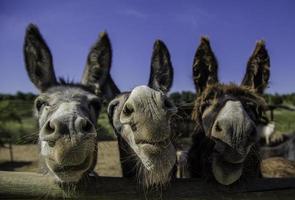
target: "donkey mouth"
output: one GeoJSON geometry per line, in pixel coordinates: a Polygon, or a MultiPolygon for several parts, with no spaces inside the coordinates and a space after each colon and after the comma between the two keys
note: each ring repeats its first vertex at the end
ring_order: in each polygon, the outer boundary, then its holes
{"type": "Polygon", "coordinates": [[[216,139],[215,144],[213,151],[213,155],[216,157],[222,158],[223,161],[228,163],[235,164],[242,164],[244,161],[247,155],[247,153],[242,153],[236,149],[226,143],[221,141],[222,140],[217,140],[216,139]]]}
{"type": "Polygon", "coordinates": [[[170,139],[169,138],[162,140],[158,141],[142,140],[137,141],[136,144],[140,146],[146,146],[161,147],[166,147],[170,145],[171,143],[170,139]]]}
{"type": "Polygon", "coordinates": [[[245,156],[243,156],[237,152],[236,151],[226,152],[222,152],[222,153],[218,151],[215,149],[214,148],[213,154],[215,157],[219,157],[220,158],[225,162],[232,164],[242,164],[244,162],[245,158],[245,156]]]}
{"type": "Polygon", "coordinates": [[[56,173],[62,173],[60,172],[66,173],[64,172],[79,171],[86,170],[90,167],[91,159],[92,161],[92,157],[91,155],[87,157],[86,158],[86,159],[79,164],[74,165],[58,164],[53,160],[51,159],[48,160],[48,164],[51,165],[52,171],[56,173]]]}

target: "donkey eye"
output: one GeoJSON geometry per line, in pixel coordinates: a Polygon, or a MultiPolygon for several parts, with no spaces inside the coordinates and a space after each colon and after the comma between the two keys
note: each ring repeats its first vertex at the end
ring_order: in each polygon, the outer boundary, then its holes
{"type": "Polygon", "coordinates": [[[37,99],[35,102],[35,106],[38,112],[42,110],[44,106],[47,106],[48,104],[45,100],[41,99],[37,99]]]}
{"type": "Polygon", "coordinates": [[[100,103],[99,99],[94,99],[90,101],[89,106],[90,107],[92,107],[95,111],[99,111],[101,108],[101,101],[100,103]]]}
{"type": "Polygon", "coordinates": [[[167,109],[172,108],[175,106],[173,104],[169,99],[165,98],[164,103],[165,108],[169,108],[167,109]]]}
{"type": "Polygon", "coordinates": [[[201,111],[202,113],[209,107],[213,104],[213,101],[211,99],[207,99],[203,101],[203,104],[202,102],[200,109],[201,107],[201,111]]]}
{"type": "Polygon", "coordinates": [[[204,101],[204,107],[208,107],[212,105],[212,100],[210,99],[208,99],[204,101]]]}
{"type": "Polygon", "coordinates": [[[246,110],[251,113],[252,118],[257,118],[259,114],[257,113],[259,113],[257,104],[253,102],[246,102],[244,105],[246,110]]]}
{"type": "Polygon", "coordinates": [[[257,105],[253,102],[246,102],[245,105],[246,109],[250,109],[254,111],[256,111],[257,105]]]}

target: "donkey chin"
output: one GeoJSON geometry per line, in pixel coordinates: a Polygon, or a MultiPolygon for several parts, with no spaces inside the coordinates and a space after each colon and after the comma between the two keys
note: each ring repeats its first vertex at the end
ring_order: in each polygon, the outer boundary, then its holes
{"type": "Polygon", "coordinates": [[[71,138],[67,137],[60,137],[51,148],[50,143],[41,140],[41,150],[46,166],[49,170],[49,173],[52,173],[56,178],[58,182],[69,183],[75,183],[79,182],[86,173],[90,171],[96,158],[94,154],[96,142],[95,137],[91,137],[84,140],[78,140],[77,137],[73,136],[71,138]]]}
{"type": "Polygon", "coordinates": [[[164,185],[170,181],[172,168],[175,164],[176,160],[176,155],[175,157],[176,152],[174,147],[170,141],[158,143],[153,143],[137,144],[137,150],[136,154],[137,154],[142,164],[143,171],[143,175],[145,178],[145,186],[156,185],[164,185]]]}
{"type": "MultiPolygon", "coordinates": [[[[157,138],[156,140],[146,139],[141,138],[141,139],[136,138],[133,136],[140,134],[136,132],[138,131],[132,132],[132,128],[128,125],[124,125],[123,131],[123,136],[130,146],[134,151],[138,158],[141,168],[139,171],[144,178],[145,181],[144,185],[148,187],[152,185],[165,185],[170,179],[170,173],[176,162],[176,150],[169,137],[165,138],[157,138]]],[[[138,128],[141,130],[141,134],[146,135],[142,133],[143,129],[138,128]]],[[[166,129],[169,130],[169,128],[166,129]]]]}
{"type": "MultiPolygon", "coordinates": [[[[215,143],[214,152],[212,156],[212,171],[214,176],[217,181],[218,182],[224,185],[229,185],[239,180],[243,172],[244,165],[244,161],[245,161],[249,153],[252,146],[252,144],[251,144],[244,148],[234,148],[230,145],[222,141],[216,139],[215,143]]],[[[244,145],[239,145],[242,146],[244,145]]]]}

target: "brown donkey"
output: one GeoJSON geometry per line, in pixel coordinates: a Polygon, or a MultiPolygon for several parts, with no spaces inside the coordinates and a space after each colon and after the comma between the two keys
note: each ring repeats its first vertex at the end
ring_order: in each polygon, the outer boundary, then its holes
{"type": "Polygon", "coordinates": [[[188,153],[188,169],[191,177],[202,177],[206,179],[216,180],[219,184],[228,185],[234,183],[239,180],[246,178],[256,177],[260,176],[260,161],[257,150],[255,149],[257,124],[263,119],[264,111],[267,105],[261,95],[268,84],[270,70],[270,63],[268,54],[263,41],[257,42],[256,47],[248,62],[245,76],[240,86],[233,84],[222,84],[218,82],[218,75],[217,70],[218,66],[217,61],[207,38],[202,38],[201,43],[196,52],[193,64],[193,79],[197,92],[197,96],[193,113],[193,119],[195,120],[196,126],[192,141],[193,143],[188,153]]]}
{"type": "Polygon", "coordinates": [[[102,102],[103,97],[112,98],[118,90],[114,84],[110,76],[111,58],[112,54],[110,41],[106,33],[102,33],[99,39],[90,50],[82,79],[81,84],[66,83],[62,80],[58,81],[55,75],[51,53],[47,45],[41,35],[37,27],[31,24],[27,28],[24,45],[24,52],[26,68],[29,76],[34,85],[39,89],[40,93],[36,99],[34,108],[39,124],[39,139],[41,151],[40,156],[42,171],[46,174],[53,176],[58,182],[67,183],[75,183],[87,176],[93,171],[97,159],[96,124],[102,102]]]}

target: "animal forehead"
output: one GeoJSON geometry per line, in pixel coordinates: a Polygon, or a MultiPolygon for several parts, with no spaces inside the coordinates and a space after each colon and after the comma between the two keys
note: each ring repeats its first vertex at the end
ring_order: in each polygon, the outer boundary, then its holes
{"type": "Polygon", "coordinates": [[[48,99],[56,102],[61,101],[79,101],[81,102],[89,100],[89,99],[98,98],[98,97],[89,91],[83,89],[78,87],[64,86],[57,86],[49,89],[44,93],[42,94],[44,95],[50,98],[48,99]]]}
{"type": "Polygon", "coordinates": [[[241,114],[239,113],[243,113],[244,109],[243,106],[240,101],[234,101],[231,100],[227,101],[221,110],[221,112],[217,115],[220,116],[227,118],[233,118],[233,117],[235,118],[241,114]]]}
{"type": "Polygon", "coordinates": [[[138,86],[133,89],[130,94],[129,98],[132,98],[134,100],[138,100],[145,101],[151,98],[154,98],[163,96],[163,94],[159,91],[153,89],[147,86],[143,85],[142,86],[138,86]]]}
{"type": "Polygon", "coordinates": [[[262,103],[262,97],[261,97],[257,94],[251,90],[245,87],[235,85],[235,84],[226,85],[222,84],[215,84],[217,85],[209,86],[208,86],[202,95],[202,99],[209,99],[226,97],[231,98],[246,99],[255,101],[259,101],[256,103],[262,103]]]}

